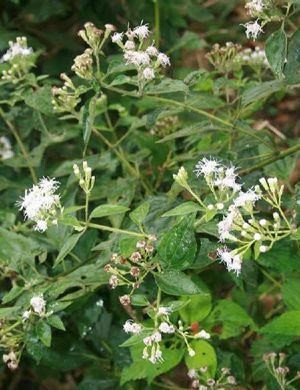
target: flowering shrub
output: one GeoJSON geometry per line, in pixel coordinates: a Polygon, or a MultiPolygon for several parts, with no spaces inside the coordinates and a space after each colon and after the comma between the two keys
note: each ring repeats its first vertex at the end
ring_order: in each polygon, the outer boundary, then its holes
{"type": "Polygon", "coordinates": [[[2,163],[0,179],[2,195],[0,241],[1,277],[0,342],[4,370],[21,370],[26,367],[38,377],[40,368],[51,369],[58,378],[65,372],[75,371],[72,388],[85,389],[157,389],[214,389],[253,388],[263,383],[268,389],[295,389],[300,371],[298,338],[300,326],[299,198],[297,154],[300,148],[297,137],[287,136],[293,122],[280,129],[271,123],[274,114],[286,100],[296,97],[300,81],[299,34],[296,24],[300,1],[250,0],[244,4],[245,15],[253,19],[239,25],[250,41],[266,37],[266,43],[206,43],[206,67],[177,74],[173,50],[159,51],[159,24],[153,36],[150,24],[128,25],[123,32],[112,24],[97,27],[90,21],[77,33],[85,46],[82,53],[75,57],[71,69],[63,68],[59,79],[40,73],[38,60],[42,54],[22,36],[8,42],[1,58],[0,158],[2,163]]]}

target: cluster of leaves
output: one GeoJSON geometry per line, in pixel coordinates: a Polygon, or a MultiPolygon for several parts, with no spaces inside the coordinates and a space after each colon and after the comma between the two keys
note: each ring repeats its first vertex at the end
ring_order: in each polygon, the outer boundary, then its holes
{"type": "MultiPolygon", "coordinates": [[[[161,73],[141,87],[134,66],[125,62],[116,45],[110,44],[114,27],[107,24],[103,31],[88,23],[81,34],[91,50],[75,59],[75,75],[65,63],[58,60],[64,49],[78,53],[81,46],[75,39],[65,40],[65,33],[39,31],[35,36],[49,47],[59,47],[59,52],[39,64],[40,42],[28,39],[35,50],[30,55],[25,72],[23,57],[15,57],[14,63],[0,62],[0,69],[6,76],[14,65],[14,78],[4,77],[0,82],[0,132],[10,140],[13,155],[2,159],[0,169],[1,210],[0,249],[0,347],[5,360],[27,373],[16,378],[18,385],[43,381],[53,375],[50,386],[57,388],[69,379],[65,374],[72,372],[72,383],[64,383],[79,390],[125,388],[132,389],[187,388],[191,383],[187,370],[201,370],[201,386],[218,386],[212,383],[222,376],[222,368],[229,368],[237,383],[244,386],[265,384],[268,389],[295,389],[298,382],[291,380],[300,368],[300,349],[297,340],[300,328],[299,191],[294,179],[299,145],[293,120],[278,129],[274,124],[284,102],[296,101],[300,77],[298,13],[300,4],[298,0],[278,2],[275,15],[265,20],[265,57],[257,59],[257,50],[230,43],[224,45],[219,30],[226,25],[226,17],[240,2],[230,1],[207,8],[204,1],[154,1],[156,46],[162,37],[172,61],[180,61],[180,48],[203,50],[206,45],[208,63],[193,71],[182,65],[172,70],[175,79],[161,73]],[[219,234],[217,227],[225,212],[222,207],[211,213],[203,208],[201,199],[211,202],[211,195],[204,180],[192,174],[198,160],[209,155],[239,167],[240,182],[250,189],[263,176],[276,177],[284,186],[282,214],[292,225],[290,236],[278,241],[267,253],[260,253],[252,246],[245,255],[240,276],[228,272],[218,260],[219,234]],[[42,176],[54,177],[60,182],[61,208],[55,224],[42,233],[33,230],[30,220],[24,222],[15,204],[21,195],[42,176]],[[175,328],[161,344],[163,360],[154,364],[141,357],[145,346],[143,341],[159,324],[158,312],[162,306],[171,310],[164,319],[175,328]],[[187,20],[210,22],[222,12],[222,16],[215,24],[214,37],[179,31],[187,27],[187,20]],[[288,355],[284,379],[273,363],[263,364],[263,357],[266,353],[283,351],[288,355]],[[142,324],[143,331],[128,338],[122,327],[129,318],[142,324]],[[189,176],[188,188],[172,178],[182,165],[189,176]],[[138,277],[126,278],[137,252],[141,259],[138,277]],[[43,297],[46,307],[39,311],[31,303],[34,296],[43,297]],[[209,341],[195,337],[204,328],[212,336],[209,341]],[[108,287],[112,269],[120,280],[108,287]],[[54,74],[65,72],[62,76],[63,84],[54,74]],[[36,72],[32,64],[40,66],[36,72]]],[[[32,0],[23,8],[16,1],[7,2],[6,16],[21,7],[19,18],[23,32],[32,34],[38,24],[55,16],[62,19],[71,12],[69,2],[59,0],[52,6],[32,0]],[[24,26],[24,16],[32,10],[40,11],[24,26]]],[[[105,2],[105,14],[110,22],[118,15],[134,11],[133,19],[149,15],[148,2],[130,1],[127,8],[117,2],[105,2]]],[[[76,23],[88,17],[91,10],[80,0],[76,23]]],[[[271,208],[259,206],[260,215],[270,219],[271,208]]],[[[1,378],[5,386],[10,381],[3,362],[1,378]]],[[[226,36],[227,41],[240,26],[236,24],[226,36]]],[[[14,39],[15,33],[8,32],[2,38],[14,39]]],[[[145,37],[146,44],[152,45],[152,37],[145,37]]]]}

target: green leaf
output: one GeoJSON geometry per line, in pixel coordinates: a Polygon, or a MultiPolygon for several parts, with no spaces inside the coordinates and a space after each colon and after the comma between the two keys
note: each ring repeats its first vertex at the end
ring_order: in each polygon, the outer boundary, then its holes
{"type": "Polygon", "coordinates": [[[52,97],[51,86],[44,86],[34,91],[30,90],[30,94],[29,92],[25,97],[25,104],[37,111],[41,112],[42,114],[49,115],[53,115],[52,97]]]}
{"type": "Polygon", "coordinates": [[[242,98],[242,106],[246,106],[258,100],[266,99],[268,97],[272,94],[281,90],[285,87],[283,81],[279,80],[273,80],[275,81],[271,81],[263,82],[256,86],[248,89],[243,93],[242,98]]]}
{"type": "Polygon", "coordinates": [[[182,272],[174,270],[169,270],[155,275],[155,279],[157,284],[161,289],[164,292],[171,295],[186,295],[205,294],[191,279],[190,277],[186,275],[182,272]]]}
{"type": "Polygon", "coordinates": [[[91,212],[90,217],[91,218],[98,218],[106,216],[114,215],[123,213],[129,210],[129,208],[127,207],[115,204],[105,204],[97,207],[91,212]]]}
{"type": "Polygon", "coordinates": [[[287,44],[287,38],[285,33],[281,28],[270,35],[266,42],[265,53],[266,51],[266,56],[270,65],[270,66],[274,73],[277,77],[282,78],[282,74],[286,58],[287,44]]]}
{"type": "Polygon", "coordinates": [[[64,259],[73,249],[76,245],[78,241],[82,235],[82,233],[77,233],[79,234],[74,234],[69,237],[68,238],[63,245],[54,263],[54,267],[56,267],[60,262],[64,260],[64,259]]]}
{"type": "Polygon", "coordinates": [[[64,325],[62,321],[59,316],[55,315],[51,315],[51,316],[47,318],[47,323],[51,326],[60,330],[66,330],[64,325]]]}
{"type": "Polygon", "coordinates": [[[299,278],[291,278],[286,281],[283,285],[281,291],[282,291],[282,295],[283,301],[289,310],[300,310],[300,282],[299,278]]]}
{"type": "Polygon", "coordinates": [[[285,79],[288,84],[296,84],[300,82],[300,29],[298,29],[294,34],[291,39],[288,47],[288,51],[287,62],[285,68],[284,75],[285,73],[285,79]]]}
{"type": "Polygon", "coordinates": [[[183,320],[189,324],[195,322],[199,322],[206,318],[210,312],[212,307],[212,298],[206,285],[198,278],[194,277],[193,280],[200,289],[206,293],[206,295],[198,295],[187,297],[181,297],[182,301],[187,300],[190,302],[185,307],[180,310],[180,315],[183,320]]]}
{"type": "Polygon", "coordinates": [[[188,201],[168,211],[162,215],[162,217],[179,216],[181,216],[189,214],[194,213],[202,209],[201,206],[194,202],[190,201],[188,201]]]}
{"type": "Polygon", "coordinates": [[[145,89],[145,93],[148,94],[153,95],[178,92],[188,93],[188,86],[183,82],[184,81],[167,78],[165,78],[158,84],[152,85],[154,84],[148,85],[145,89]]]}
{"type": "Polygon", "coordinates": [[[16,298],[24,291],[24,287],[23,287],[16,285],[6,294],[5,294],[3,298],[2,299],[2,303],[5,304],[6,304],[12,301],[16,298]]]}
{"type": "Polygon", "coordinates": [[[188,268],[193,262],[197,249],[197,245],[194,233],[194,217],[185,217],[175,226],[167,233],[164,235],[159,244],[157,250],[160,260],[160,262],[163,268],[168,269],[168,268],[180,270],[188,268]]]}
{"type": "Polygon", "coordinates": [[[142,355],[144,346],[140,344],[131,348],[131,353],[133,362],[130,366],[126,367],[122,370],[121,377],[121,385],[129,381],[146,378],[149,384],[155,377],[167,372],[179,364],[182,359],[184,351],[184,348],[176,348],[176,345],[173,345],[169,348],[162,346],[161,350],[163,358],[163,362],[155,364],[153,364],[147,360],[142,359],[142,355]]]}
{"type": "Polygon", "coordinates": [[[51,343],[51,327],[45,321],[41,320],[37,323],[36,328],[37,335],[42,342],[45,346],[50,347],[51,343]]]}
{"type": "Polygon", "coordinates": [[[122,347],[130,347],[135,345],[140,344],[143,342],[143,339],[153,333],[153,329],[144,329],[138,334],[134,334],[130,337],[124,342],[119,346],[122,347]]]}
{"type": "Polygon", "coordinates": [[[251,330],[256,328],[255,324],[252,319],[241,306],[234,302],[226,300],[220,300],[215,307],[209,316],[206,320],[206,323],[211,325],[213,327],[222,324],[222,332],[219,339],[225,339],[237,336],[241,334],[246,327],[250,327],[251,330]]]}
{"type": "Polygon", "coordinates": [[[149,212],[149,208],[150,208],[149,202],[144,202],[142,204],[129,214],[130,219],[137,225],[140,226],[146,217],[149,212]]]}
{"type": "Polygon", "coordinates": [[[146,296],[142,294],[133,294],[131,297],[131,304],[134,306],[145,306],[149,305],[149,302],[146,296]]]}
{"type": "Polygon", "coordinates": [[[299,336],[300,332],[300,310],[296,310],[292,311],[289,311],[279,316],[273,320],[261,329],[259,330],[263,333],[280,334],[287,336],[299,336]]]}
{"type": "Polygon", "coordinates": [[[212,345],[207,342],[203,340],[195,340],[190,343],[191,348],[195,351],[195,356],[191,357],[186,352],[185,359],[186,364],[189,369],[198,369],[204,367],[208,367],[208,377],[214,377],[216,372],[217,366],[217,358],[216,353],[212,345]]]}

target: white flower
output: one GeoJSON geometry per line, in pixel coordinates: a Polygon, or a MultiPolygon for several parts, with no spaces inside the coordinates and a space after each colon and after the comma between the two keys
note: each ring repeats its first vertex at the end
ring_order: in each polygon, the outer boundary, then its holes
{"type": "Polygon", "coordinates": [[[254,236],[254,240],[258,241],[261,240],[262,237],[260,233],[255,233],[254,236]]]}
{"type": "Polygon", "coordinates": [[[42,295],[35,295],[37,296],[33,296],[30,301],[30,304],[34,312],[40,315],[45,311],[46,303],[42,295]]]}
{"type": "Polygon", "coordinates": [[[173,325],[170,325],[166,322],[162,322],[159,326],[159,328],[160,332],[164,333],[168,333],[170,334],[175,332],[175,329],[173,325]]]}
{"type": "Polygon", "coordinates": [[[148,54],[142,51],[138,51],[128,50],[124,52],[124,59],[125,59],[127,64],[132,64],[136,66],[137,67],[150,65],[150,58],[148,54]]]}
{"type": "Polygon", "coordinates": [[[55,193],[58,188],[58,182],[54,179],[42,178],[37,185],[33,185],[31,189],[25,191],[25,195],[18,203],[20,210],[24,210],[25,219],[26,218],[35,222],[36,224],[35,229],[42,232],[46,230],[48,226],[48,222],[56,213],[56,209],[61,207],[60,204],[60,197],[55,193]]]}
{"type": "Polygon", "coordinates": [[[256,40],[259,35],[264,31],[258,22],[258,20],[253,21],[255,22],[251,21],[243,25],[246,29],[246,31],[245,32],[248,39],[251,38],[254,40],[256,40]]]}
{"type": "Polygon", "coordinates": [[[151,357],[150,355],[149,361],[153,364],[154,364],[158,361],[163,361],[162,354],[161,350],[160,349],[158,345],[157,348],[152,350],[151,353],[151,357]]]}
{"type": "Polygon", "coordinates": [[[0,158],[3,160],[11,158],[14,156],[14,153],[12,149],[10,141],[7,137],[3,136],[1,136],[0,139],[0,158]]]}
{"type": "Polygon", "coordinates": [[[134,50],[135,48],[135,43],[133,41],[130,40],[126,41],[126,42],[124,46],[125,50],[134,50]]]}
{"type": "Polygon", "coordinates": [[[211,337],[211,335],[207,332],[205,330],[201,330],[201,331],[196,334],[195,333],[195,338],[210,339],[211,337]]]}
{"type": "Polygon", "coordinates": [[[122,43],[123,35],[124,35],[122,31],[122,33],[115,32],[112,36],[111,39],[113,43],[122,43]]]}
{"type": "Polygon", "coordinates": [[[196,164],[194,172],[195,172],[197,177],[201,175],[208,176],[216,172],[218,167],[220,166],[219,162],[216,161],[216,160],[204,158],[201,160],[197,162],[199,163],[196,164]]]}
{"type": "Polygon", "coordinates": [[[17,37],[15,42],[10,41],[9,44],[10,47],[0,60],[0,62],[7,62],[13,59],[17,56],[23,57],[31,55],[33,53],[33,49],[31,47],[27,47],[27,41],[26,37],[17,37]]]}
{"type": "Polygon", "coordinates": [[[148,336],[143,339],[143,343],[147,346],[151,346],[152,344],[152,340],[151,336],[148,336]]]}
{"type": "Polygon", "coordinates": [[[123,330],[127,333],[139,334],[141,332],[142,328],[140,324],[136,323],[131,320],[127,320],[123,326],[123,330]]]}
{"type": "Polygon", "coordinates": [[[259,224],[262,226],[266,226],[267,224],[267,220],[265,219],[261,219],[260,221],[259,219],[259,224]]]}
{"type": "Polygon", "coordinates": [[[155,78],[155,74],[153,68],[150,67],[146,67],[143,71],[143,77],[147,80],[151,80],[155,78]]]}
{"type": "Polygon", "coordinates": [[[160,66],[160,63],[163,67],[170,66],[170,61],[169,57],[165,54],[163,53],[159,53],[157,56],[157,61],[160,66]]]}
{"type": "Polygon", "coordinates": [[[226,266],[228,271],[232,271],[236,273],[238,277],[241,271],[242,261],[242,260],[239,255],[233,254],[234,253],[228,251],[227,248],[221,248],[217,250],[217,253],[220,258],[221,262],[224,262],[226,266]]]}
{"type": "Polygon", "coordinates": [[[255,192],[251,189],[246,192],[241,192],[239,193],[237,198],[234,201],[235,206],[238,207],[244,207],[248,205],[254,205],[256,201],[260,199],[260,196],[255,192]]]}
{"type": "Polygon", "coordinates": [[[192,348],[189,348],[188,351],[188,353],[190,357],[194,357],[196,353],[195,352],[192,348]]]}
{"type": "Polygon", "coordinates": [[[267,252],[268,248],[267,246],[263,245],[262,244],[259,248],[259,250],[262,254],[263,253],[267,252]]]}
{"type": "Polygon", "coordinates": [[[158,343],[162,340],[161,333],[157,331],[153,334],[152,334],[151,338],[154,342],[158,343]]]}
{"type": "Polygon", "coordinates": [[[235,171],[235,167],[230,167],[232,168],[227,168],[225,171],[225,175],[223,174],[223,170],[220,171],[220,173],[219,177],[215,180],[214,181],[214,185],[222,190],[229,188],[236,192],[240,191],[241,187],[241,185],[237,183],[236,182],[237,175],[236,175],[235,171]]]}
{"type": "Polygon", "coordinates": [[[239,210],[233,207],[223,219],[223,220],[218,223],[218,227],[219,237],[221,242],[224,242],[227,237],[228,239],[228,236],[233,227],[234,223],[240,216],[239,210]]]}
{"type": "Polygon", "coordinates": [[[190,369],[188,372],[188,377],[192,379],[197,377],[197,371],[194,369],[190,369]]]}
{"type": "Polygon", "coordinates": [[[151,57],[156,57],[159,53],[157,49],[154,45],[149,46],[146,50],[146,53],[151,57]]]}
{"type": "Polygon", "coordinates": [[[44,220],[38,220],[35,225],[34,230],[38,231],[42,233],[46,231],[48,226],[46,221],[44,220]]]}
{"type": "Polygon", "coordinates": [[[149,34],[149,31],[148,24],[144,24],[143,26],[141,23],[141,25],[134,28],[133,32],[136,37],[142,40],[143,39],[147,38],[149,34]]]}
{"type": "Polygon", "coordinates": [[[264,0],[251,0],[246,3],[245,7],[248,11],[251,16],[261,13],[265,7],[264,0]]]}
{"type": "Polygon", "coordinates": [[[167,307],[159,306],[161,307],[159,307],[157,312],[158,316],[162,316],[163,315],[168,316],[171,312],[172,311],[171,308],[167,307]]]}
{"type": "Polygon", "coordinates": [[[23,321],[27,321],[30,317],[31,311],[29,310],[25,310],[27,311],[24,311],[22,315],[22,319],[23,321]]]}

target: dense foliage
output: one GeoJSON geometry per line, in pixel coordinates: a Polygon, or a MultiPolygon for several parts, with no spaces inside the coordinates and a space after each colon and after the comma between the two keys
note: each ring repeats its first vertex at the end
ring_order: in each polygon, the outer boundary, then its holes
{"type": "Polygon", "coordinates": [[[1,33],[0,128],[0,188],[1,192],[0,265],[1,278],[0,345],[2,360],[0,383],[4,389],[136,389],[297,389],[300,370],[300,250],[299,245],[300,179],[298,158],[300,61],[299,0],[204,1],[200,0],[128,1],[11,1],[3,6],[1,33]]]}

